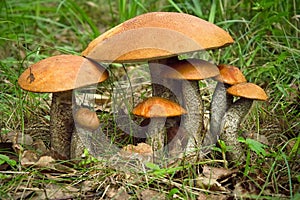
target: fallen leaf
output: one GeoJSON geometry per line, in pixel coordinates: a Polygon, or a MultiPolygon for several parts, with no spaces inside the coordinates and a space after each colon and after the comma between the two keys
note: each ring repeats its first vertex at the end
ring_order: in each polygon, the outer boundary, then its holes
{"type": "Polygon", "coordinates": [[[35,188],[35,196],[30,199],[36,200],[43,199],[76,199],[79,193],[79,189],[76,188],[68,185],[63,187],[55,184],[51,184],[51,183],[38,188],[35,188]]]}
{"type": "Polygon", "coordinates": [[[238,169],[233,169],[235,170],[223,168],[212,167],[207,165],[204,165],[203,168],[203,172],[202,172],[205,177],[215,179],[221,179],[231,176],[233,174],[238,172],[238,169]]]}
{"type": "Polygon", "coordinates": [[[106,193],[106,195],[110,198],[108,199],[122,200],[126,200],[130,199],[131,196],[127,193],[124,187],[121,187],[117,189],[115,188],[109,188],[106,193]]]}
{"type": "Polygon", "coordinates": [[[35,162],[37,162],[39,158],[37,154],[34,151],[30,150],[25,150],[22,155],[21,158],[21,165],[25,167],[28,167],[33,165],[37,163],[35,162]]]}
{"type": "Polygon", "coordinates": [[[201,192],[197,198],[197,200],[225,200],[229,199],[229,196],[228,195],[218,194],[219,195],[211,194],[202,194],[201,192]]]}
{"type": "Polygon", "coordinates": [[[211,191],[226,191],[228,190],[224,187],[215,179],[204,177],[199,177],[194,181],[196,182],[196,186],[204,189],[209,189],[211,191]]]}
{"type": "Polygon", "coordinates": [[[143,190],[140,194],[140,199],[143,200],[152,200],[161,199],[165,199],[165,195],[159,192],[153,190],[147,189],[145,190],[143,190]]]}

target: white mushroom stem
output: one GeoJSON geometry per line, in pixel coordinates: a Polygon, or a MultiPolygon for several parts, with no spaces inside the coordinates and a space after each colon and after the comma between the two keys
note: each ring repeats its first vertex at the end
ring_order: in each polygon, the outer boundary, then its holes
{"type": "Polygon", "coordinates": [[[187,113],[187,114],[183,116],[183,121],[182,121],[184,129],[188,135],[188,142],[186,148],[187,151],[195,150],[200,147],[204,136],[203,133],[203,104],[202,99],[200,93],[199,85],[198,81],[183,81],[182,86],[182,96],[184,104],[184,108],[186,109],[187,113]]]}
{"type": "Polygon", "coordinates": [[[214,91],[212,98],[210,112],[210,127],[208,135],[207,133],[203,142],[204,151],[210,150],[209,149],[205,147],[216,144],[216,143],[220,136],[221,132],[221,122],[224,115],[226,111],[231,105],[233,102],[233,96],[227,93],[226,89],[231,86],[229,84],[225,84],[221,82],[218,82],[214,91]]]}
{"type": "Polygon", "coordinates": [[[74,123],[72,111],[72,90],[64,92],[59,92],[53,93],[52,97],[52,101],[50,113],[50,129],[51,137],[50,141],[51,145],[51,150],[61,159],[70,159],[70,151],[71,139],[74,128],[74,123]]]}
{"type": "Polygon", "coordinates": [[[253,99],[240,98],[240,99],[233,103],[229,109],[226,112],[223,118],[221,125],[221,132],[220,139],[224,141],[226,145],[226,146],[230,146],[232,148],[231,150],[227,152],[229,162],[230,161],[235,161],[237,160],[244,161],[245,159],[243,148],[240,142],[238,142],[239,133],[240,125],[243,120],[250,110],[253,103],[253,99]]]}

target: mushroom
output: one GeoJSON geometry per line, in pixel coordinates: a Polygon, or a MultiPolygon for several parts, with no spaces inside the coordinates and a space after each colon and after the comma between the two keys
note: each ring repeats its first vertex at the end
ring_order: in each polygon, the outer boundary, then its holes
{"type": "Polygon", "coordinates": [[[210,115],[210,123],[209,134],[207,134],[203,142],[204,150],[208,146],[212,144],[216,144],[217,141],[220,135],[221,130],[220,127],[222,119],[226,111],[230,106],[233,102],[233,96],[227,93],[226,89],[235,84],[247,82],[246,78],[244,76],[241,71],[237,67],[230,65],[223,64],[219,64],[218,67],[220,74],[213,78],[218,81],[213,94],[211,102],[210,115]]]}
{"type": "Polygon", "coordinates": [[[217,67],[213,64],[207,61],[199,59],[183,59],[168,65],[175,70],[167,70],[163,72],[162,77],[172,79],[182,80],[182,88],[181,90],[184,107],[187,111],[187,114],[183,118],[183,126],[185,131],[188,135],[189,140],[187,150],[195,149],[200,146],[204,137],[203,126],[203,119],[204,111],[202,99],[200,93],[199,82],[197,81],[209,78],[219,75],[219,71],[217,67]]]}
{"type": "Polygon", "coordinates": [[[119,63],[138,62],[144,62],[148,61],[152,80],[153,96],[159,96],[167,98],[176,102],[176,96],[180,98],[180,92],[178,89],[179,85],[170,79],[163,79],[160,75],[165,68],[160,66],[173,62],[173,60],[177,60],[177,56],[182,54],[205,50],[221,48],[229,45],[233,43],[232,37],[225,31],[219,27],[211,23],[194,16],[188,14],[171,12],[149,12],[135,17],[120,24],[104,33],[92,41],[82,53],[85,56],[101,62],[115,62],[119,63]]]}
{"type": "Polygon", "coordinates": [[[50,111],[50,129],[51,137],[50,141],[51,145],[51,149],[55,152],[60,159],[70,159],[70,151],[71,137],[74,130],[74,123],[72,111],[72,93],[74,89],[89,85],[95,84],[106,80],[108,76],[108,72],[100,65],[80,56],[72,55],[59,55],[57,56],[53,56],[42,60],[32,65],[22,73],[18,80],[18,83],[22,89],[33,92],[46,93],[52,93],[52,101],[50,111]]]}
{"type": "Polygon", "coordinates": [[[221,132],[220,139],[224,141],[226,145],[230,146],[232,147],[232,151],[227,152],[229,160],[233,161],[234,160],[244,160],[245,158],[241,144],[237,140],[241,122],[243,121],[248,112],[249,112],[254,100],[266,101],[268,97],[264,90],[260,87],[252,83],[242,83],[231,86],[227,90],[228,93],[234,96],[241,97],[232,104],[223,117],[221,125],[221,132]]]}
{"type": "Polygon", "coordinates": [[[156,154],[155,157],[161,156],[163,152],[165,137],[165,126],[166,118],[178,116],[182,115],[186,113],[185,109],[178,104],[167,99],[159,97],[150,97],[137,105],[132,111],[133,114],[145,118],[150,118],[150,123],[148,124],[147,137],[147,143],[152,146],[153,150],[156,154]]]}
{"type": "Polygon", "coordinates": [[[96,113],[96,112],[89,110],[91,109],[85,108],[79,108],[76,112],[74,116],[74,120],[77,125],[83,128],[85,128],[91,130],[95,130],[100,127],[100,122],[96,113]]]}

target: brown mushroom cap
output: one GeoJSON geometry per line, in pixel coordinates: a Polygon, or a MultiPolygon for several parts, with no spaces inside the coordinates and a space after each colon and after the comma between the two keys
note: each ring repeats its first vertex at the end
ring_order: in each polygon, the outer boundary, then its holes
{"type": "Polygon", "coordinates": [[[72,55],[59,55],[57,56],[53,56],[42,60],[32,65],[26,70],[22,73],[18,80],[19,85],[25,90],[36,92],[58,92],[70,90],[104,81],[108,78],[108,73],[106,69],[87,59],[80,56],[72,55]]]}
{"type": "Polygon", "coordinates": [[[220,73],[220,75],[216,76],[215,79],[220,82],[223,82],[230,85],[234,85],[235,84],[247,82],[246,78],[245,77],[240,70],[240,69],[234,66],[223,64],[222,64],[218,65],[218,66],[220,73]]]}
{"type": "Polygon", "coordinates": [[[86,108],[79,108],[76,112],[74,116],[74,121],[75,119],[76,124],[83,128],[86,128],[92,130],[96,130],[100,125],[100,121],[96,113],[86,108]]]}
{"type": "Polygon", "coordinates": [[[225,31],[219,27],[211,23],[194,16],[188,14],[171,12],[151,12],[137,16],[120,24],[104,33],[92,41],[81,54],[87,57],[92,58],[98,61],[119,62],[123,62],[144,61],[154,59],[164,58],[176,56],[180,54],[202,50],[213,49],[220,48],[231,44],[234,42],[231,36],[225,31]]]}
{"type": "Polygon", "coordinates": [[[202,80],[208,78],[214,77],[218,75],[219,75],[219,71],[217,67],[213,64],[207,61],[199,59],[186,59],[184,60],[180,60],[169,65],[172,69],[176,69],[174,70],[166,70],[162,73],[162,77],[175,79],[196,80],[202,80]]]}
{"type": "Polygon", "coordinates": [[[264,90],[260,87],[255,84],[251,83],[242,83],[234,85],[227,89],[227,92],[232,95],[235,96],[251,99],[260,100],[264,101],[268,99],[268,97],[264,90]]]}
{"type": "Polygon", "coordinates": [[[179,116],[185,114],[186,112],[180,105],[167,99],[159,97],[150,97],[137,105],[132,111],[133,114],[147,118],[160,117],[168,117],[179,116]]]}

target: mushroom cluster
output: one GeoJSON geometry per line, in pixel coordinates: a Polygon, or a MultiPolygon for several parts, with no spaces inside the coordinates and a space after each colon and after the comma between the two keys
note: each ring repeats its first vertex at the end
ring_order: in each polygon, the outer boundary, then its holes
{"type": "MultiPolygon", "coordinates": [[[[79,56],[69,55],[64,55],[49,57],[29,67],[19,78],[19,85],[26,90],[36,92],[52,92],[51,119],[50,129],[51,135],[51,148],[64,159],[79,157],[83,144],[78,136],[82,133],[95,136],[101,127],[96,113],[86,108],[82,108],[78,105],[72,105],[72,90],[104,81],[108,78],[108,71],[98,63],[131,63],[144,62],[148,64],[150,71],[152,87],[152,96],[135,106],[133,104],[132,114],[151,119],[146,132],[147,142],[152,148],[155,158],[165,154],[166,150],[175,154],[177,148],[187,152],[192,151],[197,151],[197,155],[208,146],[216,143],[218,138],[226,140],[230,134],[236,135],[242,119],[251,107],[253,99],[265,100],[267,97],[247,96],[241,92],[243,87],[249,89],[253,86],[245,86],[246,79],[236,67],[225,65],[216,65],[208,61],[194,58],[181,59],[181,56],[190,57],[191,53],[222,48],[234,43],[232,38],[226,31],[215,25],[199,18],[188,14],[171,12],[152,12],[137,16],[120,24],[95,38],[79,56]],[[204,128],[204,109],[199,81],[214,77],[218,82],[211,101],[210,130],[206,135],[204,128]],[[233,95],[242,97],[233,103],[233,95]]],[[[108,148],[109,142],[104,140],[104,148],[108,148]]],[[[227,140],[230,145],[237,143],[227,140]]],[[[254,90],[259,91],[258,86],[254,90]]]]}
{"type": "MultiPolygon", "coordinates": [[[[189,140],[187,144],[188,149],[196,149],[200,147],[205,134],[203,131],[203,105],[199,89],[199,80],[213,77],[219,74],[217,67],[213,64],[207,61],[195,59],[180,60],[178,56],[185,54],[224,47],[233,43],[233,39],[227,32],[215,25],[206,21],[191,15],[181,13],[167,12],[152,12],[135,17],[119,25],[104,33],[97,38],[93,40],[83,52],[82,55],[100,62],[115,62],[119,63],[138,62],[148,62],[151,76],[152,88],[152,96],[162,97],[179,104],[188,112],[181,116],[182,121],[175,117],[167,118],[165,123],[165,127],[171,127],[179,121],[183,124],[183,129],[188,136],[189,140]]],[[[149,140],[157,144],[150,144],[155,149],[162,144],[165,144],[164,137],[158,137],[154,140],[149,140]]],[[[163,135],[167,134],[166,128],[163,135]]],[[[159,123],[153,126],[159,126],[159,123]]]]}
{"type": "MultiPolygon", "coordinates": [[[[22,89],[33,92],[44,93],[52,93],[52,101],[50,109],[50,131],[51,135],[50,140],[51,149],[59,159],[70,159],[71,149],[71,139],[74,132],[74,125],[75,127],[73,116],[73,90],[79,88],[86,86],[91,85],[105,81],[108,77],[108,71],[98,63],[92,62],[89,60],[80,56],[72,55],[59,55],[57,56],[53,56],[42,60],[32,65],[22,73],[18,80],[18,83],[22,89]]],[[[78,117],[77,120],[79,124],[82,119],[78,117]]]]}

